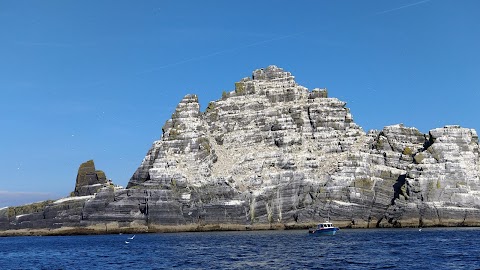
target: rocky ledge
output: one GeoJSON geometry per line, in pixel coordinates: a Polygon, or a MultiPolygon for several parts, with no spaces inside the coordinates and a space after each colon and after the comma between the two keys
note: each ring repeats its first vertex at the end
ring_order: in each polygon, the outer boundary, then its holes
{"type": "Polygon", "coordinates": [[[115,188],[107,182],[104,173],[96,171],[89,163],[80,167],[74,197],[25,206],[0,209],[0,230],[5,234],[103,233],[129,231],[178,231],[287,228],[303,228],[328,218],[341,227],[480,226],[480,170],[478,137],[475,130],[454,126],[447,126],[431,130],[428,134],[423,134],[416,129],[399,124],[366,133],[355,122],[345,102],[329,97],[326,89],[317,88],[310,90],[297,84],[291,74],[274,65],[263,69],[255,70],[252,75],[235,83],[235,90],[223,93],[221,99],[209,103],[205,111],[201,113],[197,95],[186,95],[163,127],[161,139],[155,141],[129,182],[126,189],[115,188]]]}

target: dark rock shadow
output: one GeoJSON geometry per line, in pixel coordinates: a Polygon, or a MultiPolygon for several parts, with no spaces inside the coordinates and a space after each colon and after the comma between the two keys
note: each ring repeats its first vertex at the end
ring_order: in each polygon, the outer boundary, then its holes
{"type": "Polygon", "coordinates": [[[404,192],[402,189],[406,182],[406,176],[404,173],[403,175],[399,175],[396,182],[393,186],[394,192],[394,196],[391,201],[391,205],[395,205],[395,200],[399,198],[400,194],[401,195],[405,196],[404,192]]]}

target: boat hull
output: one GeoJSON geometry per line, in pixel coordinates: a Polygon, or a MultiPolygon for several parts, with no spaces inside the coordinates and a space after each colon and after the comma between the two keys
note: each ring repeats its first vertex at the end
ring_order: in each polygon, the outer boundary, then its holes
{"type": "Polygon", "coordinates": [[[319,235],[317,236],[326,235],[335,235],[336,233],[339,229],[337,228],[326,228],[324,229],[310,229],[309,232],[310,235],[319,235]]]}

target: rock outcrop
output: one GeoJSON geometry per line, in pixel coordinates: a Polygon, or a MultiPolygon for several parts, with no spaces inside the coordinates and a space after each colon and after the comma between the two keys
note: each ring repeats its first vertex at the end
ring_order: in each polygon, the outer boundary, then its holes
{"type": "Polygon", "coordinates": [[[95,165],[93,160],[88,161],[81,164],[78,170],[75,189],[72,195],[77,196],[83,196],[92,195],[96,193],[101,187],[107,183],[107,179],[105,174],[103,171],[95,169],[95,165]]]}
{"type": "Polygon", "coordinates": [[[201,112],[197,96],[189,95],[184,97],[162,129],[163,133],[160,139],[154,143],[130,180],[126,189],[114,189],[103,185],[94,196],[90,187],[102,184],[103,178],[91,168],[77,178],[76,195],[90,195],[47,204],[43,210],[43,216],[58,219],[56,223],[35,222],[41,215],[33,213],[20,216],[11,213],[11,208],[0,210],[0,229],[43,228],[53,226],[71,226],[77,228],[102,228],[99,230],[188,230],[290,227],[299,228],[329,218],[339,225],[346,227],[458,226],[480,226],[480,170],[478,136],[474,130],[455,126],[445,126],[423,134],[416,129],[399,124],[366,133],[355,122],[345,102],[328,97],[327,90],[317,88],[310,90],[297,84],[291,74],[275,66],[254,71],[252,76],[235,83],[235,90],[223,93],[221,99],[210,102],[205,112],[201,112]]]}

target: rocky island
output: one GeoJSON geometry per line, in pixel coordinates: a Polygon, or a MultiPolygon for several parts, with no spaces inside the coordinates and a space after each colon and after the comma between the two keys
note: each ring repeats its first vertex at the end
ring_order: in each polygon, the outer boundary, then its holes
{"type": "Polygon", "coordinates": [[[361,228],[384,227],[480,226],[480,168],[478,135],[475,130],[456,126],[439,127],[424,135],[415,128],[400,124],[366,132],[354,122],[352,115],[345,102],[328,96],[327,90],[318,88],[310,90],[296,83],[293,75],[275,66],[268,66],[235,83],[235,90],[223,93],[221,99],[211,102],[203,113],[196,95],[185,95],[163,127],[161,138],[153,143],[139,167],[133,174],[126,188],[119,188],[108,181],[104,172],[96,170],[92,160],[80,165],[74,190],[69,198],[0,209],[0,235],[189,231],[305,228],[317,222],[329,219],[341,227],[361,228]]]}

